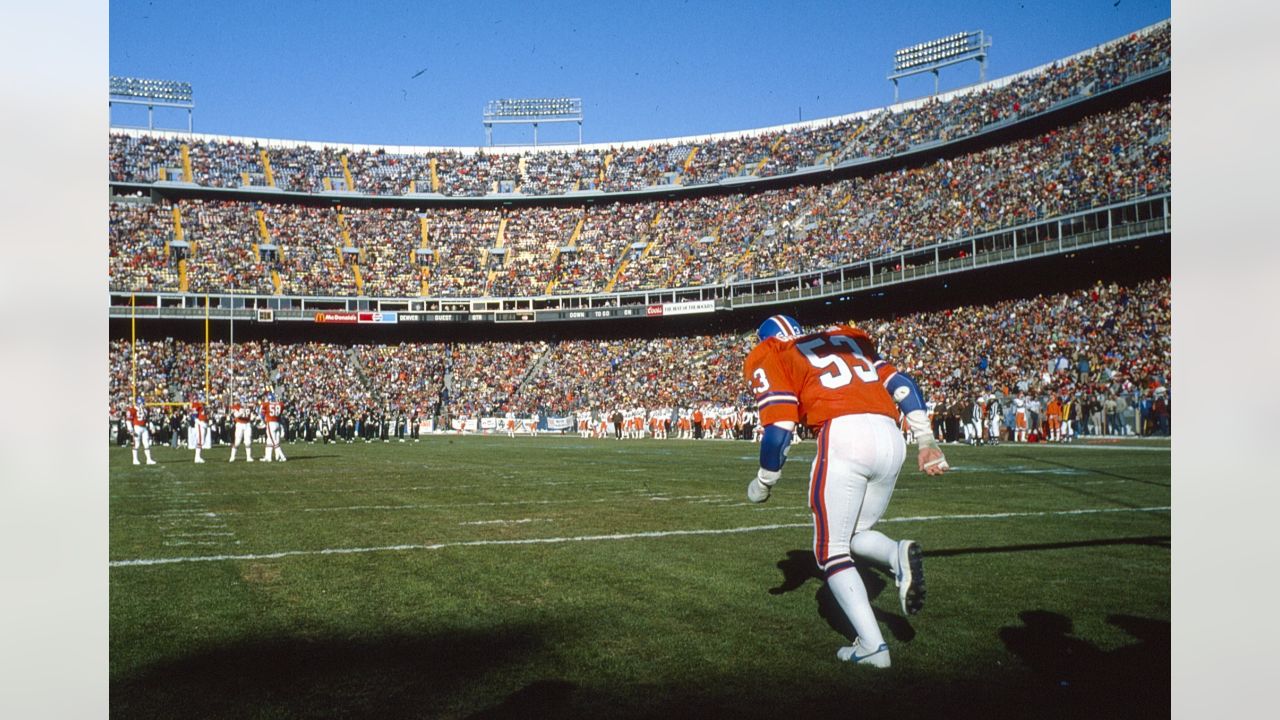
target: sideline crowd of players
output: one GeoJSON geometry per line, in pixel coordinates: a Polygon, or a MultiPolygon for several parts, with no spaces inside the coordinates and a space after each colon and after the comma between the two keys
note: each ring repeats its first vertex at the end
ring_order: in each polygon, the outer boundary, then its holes
{"type": "MultiPolygon", "coordinates": [[[[551,432],[609,439],[757,439],[758,418],[749,394],[734,375],[750,344],[740,333],[675,338],[391,345],[346,347],[321,343],[278,344],[267,341],[212,345],[206,422],[214,445],[231,444],[241,426],[259,443],[272,436],[285,443],[419,440],[424,425],[447,432],[468,419],[496,418],[491,432],[502,433],[509,418],[569,421],[551,432]],[[278,428],[268,435],[268,421],[260,406],[270,391],[276,393],[278,428]],[[233,403],[238,399],[251,410],[238,423],[233,403]]],[[[1170,431],[1170,297],[1168,278],[1124,286],[1100,283],[1078,291],[862,322],[923,388],[935,437],[944,442],[1066,442],[1088,435],[1168,435],[1170,431]]],[[[135,356],[126,341],[112,341],[109,419],[114,440],[130,444],[130,392],[135,375],[149,435],[162,445],[185,446],[195,421],[190,407],[160,404],[198,400],[204,394],[203,345],[170,340],[137,342],[135,356]]]]}

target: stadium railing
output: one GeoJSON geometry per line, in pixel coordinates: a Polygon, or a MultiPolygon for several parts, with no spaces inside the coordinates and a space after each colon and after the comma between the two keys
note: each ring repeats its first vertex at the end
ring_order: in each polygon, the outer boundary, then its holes
{"type": "MultiPolygon", "coordinates": [[[[1169,235],[1171,231],[1171,194],[1166,192],[1096,207],[839,266],[769,278],[656,290],[527,297],[441,298],[370,298],[209,294],[209,317],[255,320],[259,309],[271,309],[273,320],[314,320],[317,313],[395,313],[397,323],[412,315],[412,322],[513,322],[605,319],[769,305],[803,299],[818,299],[856,291],[1077,251],[1082,249],[1169,235]]],[[[206,311],[204,294],[110,292],[110,317],[204,318],[206,311]]]]}

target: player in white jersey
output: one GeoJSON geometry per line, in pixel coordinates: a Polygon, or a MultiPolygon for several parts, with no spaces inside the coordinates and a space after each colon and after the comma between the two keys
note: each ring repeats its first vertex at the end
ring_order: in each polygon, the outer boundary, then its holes
{"type": "Polygon", "coordinates": [[[989,436],[988,441],[992,444],[999,444],[1001,436],[1002,426],[1002,409],[998,399],[993,393],[989,398],[987,409],[989,428],[989,436]]]}
{"type": "Polygon", "coordinates": [[[143,448],[147,466],[156,464],[150,453],[151,440],[149,428],[147,424],[147,412],[144,397],[138,396],[135,404],[128,409],[128,418],[130,431],[133,438],[132,461],[134,465],[139,465],[138,452],[139,447],[143,448]]]}
{"type": "Polygon", "coordinates": [[[1014,442],[1019,443],[1023,443],[1027,442],[1028,427],[1028,412],[1025,401],[1021,393],[1014,399],[1014,442]]]}
{"type": "Polygon", "coordinates": [[[233,462],[236,458],[238,448],[242,446],[245,448],[245,462],[253,462],[251,449],[252,431],[252,419],[250,409],[237,398],[230,407],[231,415],[234,425],[232,450],[229,462],[233,462]]]}

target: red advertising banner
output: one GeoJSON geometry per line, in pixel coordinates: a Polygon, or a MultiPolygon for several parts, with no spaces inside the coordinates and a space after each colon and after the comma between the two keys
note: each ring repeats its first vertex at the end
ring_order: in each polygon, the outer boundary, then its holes
{"type": "Polygon", "coordinates": [[[329,311],[316,312],[314,318],[316,323],[340,324],[393,324],[398,322],[398,314],[394,312],[366,311],[353,312],[329,311]]]}

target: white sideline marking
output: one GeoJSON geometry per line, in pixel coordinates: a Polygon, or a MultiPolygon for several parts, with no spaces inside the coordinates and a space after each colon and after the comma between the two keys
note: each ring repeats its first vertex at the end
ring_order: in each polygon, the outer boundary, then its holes
{"type": "Polygon", "coordinates": [[[699,495],[671,496],[659,493],[648,498],[652,501],[689,500],[697,502],[707,502],[728,499],[725,495],[699,495]]]}
{"type": "MultiPolygon", "coordinates": [[[[591,500],[532,500],[490,501],[471,503],[446,503],[424,504],[347,506],[291,509],[242,511],[238,510],[220,510],[220,516],[250,516],[287,514],[300,512],[317,513],[326,512],[424,510],[447,508],[493,507],[501,506],[601,503],[615,502],[617,498],[598,498],[591,500]]],[[[133,515],[128,517],[150,518],[176,516],[180,517],[197,516],[214,516],[199,508],[190,510],[174,510],[156,513],[133,515]]],[[[643,490],[634,488],[624,492],[628,494],[643,494],[643,490]]],[[[664,500],[672,498],[660,497],[664,500]]]]}
{"type": "MultiPolygon", "coordinates": [[[[752,532],[811,527],[810,522],[774,524],[721,529],[653,531],[632,533],[544,538],[460,541],[431,544],[410,544],[375,547],[283,551],[271,553],[118,560],[109,562],[109,567],[149,566],[190,562],[201,562],[231,560],[262,560],[301,556],[358,554],[377,552],[419,550],[436,550],[459,547],[552,544],[576,542],[608,541],[685,536],[738,534],[752,532]]],[[[1137,508],[1113,508],[1052,511],[924,516],[884,519],[884,523],[963,519],[984,519],[1125,512],[1155,512],[1172,510],[1170,506],[1137,508]]]]}
{"type": "Polygon", "coordinates": [[[1171,506],[1155,506],[1139,508],[1113,508],[1028,512],[993,513],[977,514],[963,514],[939,516],[920,516],[883,519],[879,521],[884,523],[947,520],[982,519],[999,519],[1017,517],[1032,517],[1074,515],[1124,512],[1154,512],[1171,510],[1171,506]]]}
{"type": "Polygon", "coordinates": [[[491,525],[495,524],[499,525],[522,524],[537,522],[554,522],[549,518],[524,518],[516,520],[490,520],[462,522],[458,523],[460,526],[483,525],[491,525]]]}
{"type": "MultiPolygon", "coordinates": [[[[542,481],[530,479],[516,482],[496,483],[484,483],[451,485],[442,483],[438,485],[419,485],[399,487],[371,488],[362,487],[354,488],[322,487],[299,489],[268,489],[238,490],[231,494],[238,496],[323,494],[388,493],[414,491],[454,491],[462,489],[489,489],[509,487],[526,488],[540,486],[552,486],[567,485],[577,487],[588,487],[598,485],[617,485],[620,481],[615,479],[574,481],[564,480],[550,480],[542,481]]],[[[126,493],[110,495],[111,500],[126,499],[164,499],[167,495],[152,493],[126,493]]],[[[189,496],[226,496],[228,492],[219,490],[189,492],[189,496]]],[[[194,499],[181,501],[195,504],[194,499]]]]}

